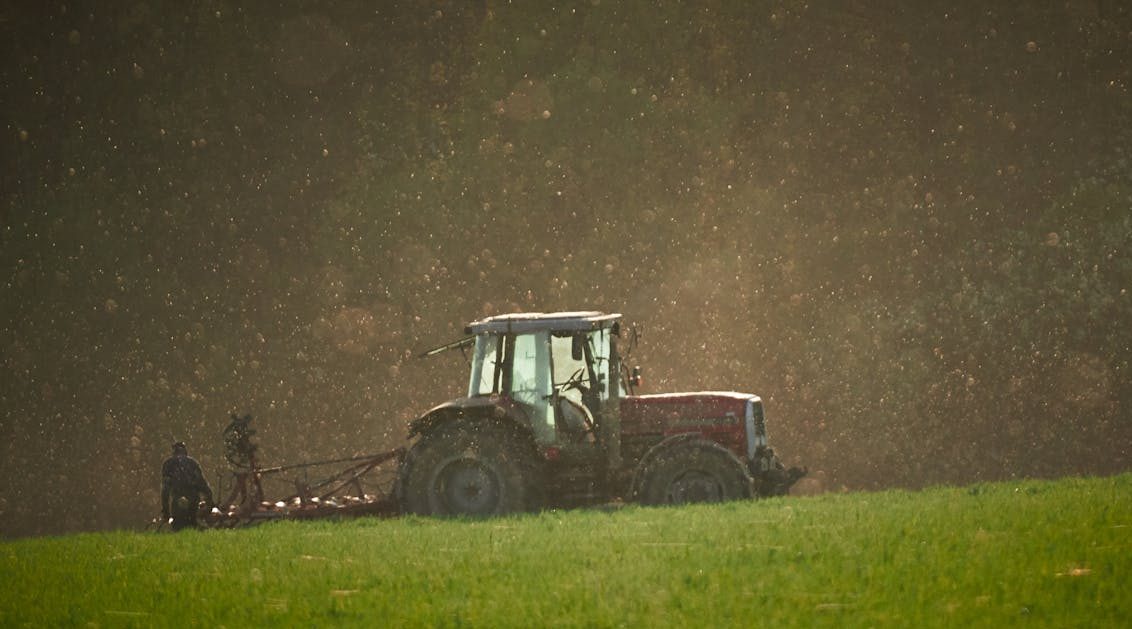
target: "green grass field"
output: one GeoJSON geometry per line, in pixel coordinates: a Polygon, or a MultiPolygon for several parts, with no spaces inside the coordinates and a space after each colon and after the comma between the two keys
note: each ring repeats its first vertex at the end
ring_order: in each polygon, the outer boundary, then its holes
{"type": "Polygon", "coordinates": [[[681,508],[559,512],[484,521],[437,521],[417,518],[271,524],[249,529],[165,534],[121,532],[9,541],[0,545],[0,626],[352,626],[675,626],[1126,627],[1132,624],[1132,474],[1109,478],[1014,482],[910,492],[860,493],[681,508]]]}

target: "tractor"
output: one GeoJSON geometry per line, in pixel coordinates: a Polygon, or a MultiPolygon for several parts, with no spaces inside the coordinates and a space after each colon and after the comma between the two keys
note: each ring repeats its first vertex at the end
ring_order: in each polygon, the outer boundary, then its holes
{"type": "Polygon", "coordinates": [[[466,337],[422,354],[428,356],[455,349],[471,354],[467,396],[435,406],[409,425],[410,446],[401,460],[393,490],[401,513],[443,516],[481,516],[553,508],[625,503],[656,505],[725,501],[784,494],[806,471],[784,467],[768,443],[763,403],[757,395],[733,392],[700,392],[636,395],[641,370],[626,368],[618,351],[622,315],[591,312],[519,313],[482,318],[465,326],[466,337]]]}

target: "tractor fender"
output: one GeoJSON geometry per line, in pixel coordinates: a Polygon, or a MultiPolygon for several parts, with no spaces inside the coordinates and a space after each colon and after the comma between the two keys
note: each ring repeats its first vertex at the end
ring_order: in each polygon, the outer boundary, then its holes
{"type": "Polygon", "coordinates": [[[494,420],[511,426],[524,433],[532,433],[529,420],[522,406],[512,400],[501,396],[491,395],[459,398],[437,405],[410,423],[409,427],[408,438],[427,433],[446,423],[463,419],[486,420],[494,420]]]}
{"type": "Polygon", "coordinates": [[[746,465],[730,450],[716,442],[704,438],[700,433],[690,432],[671,435],[653,446],[648,450],[635,467],[629,494],[635,501],[643,484],[645,475],[652,462],[662,453],[674,448],[693,443],[700,443],[705,447],[724,453],[734,464],[740,470],[749,475],[746,465]]]}

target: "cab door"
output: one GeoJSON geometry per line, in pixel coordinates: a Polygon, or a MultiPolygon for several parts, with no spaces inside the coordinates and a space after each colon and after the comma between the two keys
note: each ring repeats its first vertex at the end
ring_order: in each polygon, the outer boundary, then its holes
{"type": "Polygon", "coordinates": [[[559,442],[566,444],[593,442],[594,408],[590,398],[594,383],[591,359],[592,355],[585,347],[589,340],[587,334],[574,332],[557,332],[550,335],[552,374],[554,392],[552,403],[559,442]]]}
{"type": "Polygon", "coordinates": [[[504,391],[515,401],[521,404],[527,410],[536,443],[546,445],[556,443],[554,416],[551,405],[552,393],[549,336],[546,331],[508,336],[505,365],[510,365],[504,378],[504,391]]]}

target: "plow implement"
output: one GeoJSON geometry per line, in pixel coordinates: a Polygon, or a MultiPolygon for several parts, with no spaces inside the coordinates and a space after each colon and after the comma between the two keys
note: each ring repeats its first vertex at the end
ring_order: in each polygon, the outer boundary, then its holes
{"type": "Polygon", "coordinates": [[[225,456],[233,469],[228,478],[231,482],[222,482],[216,495],[228,495],[214,506],[202,504],[197,519],[198,524],[206,528],[233,528],[272,520],[334,518],[361,516],[393,516],[401,513],[393,491],[398,468],[406,451],[401,448],[378,453],[268,467],[260,466],[257,456],[257,446],[251,439],[255,432],[249,425],[252,416],[246,415],[242,418],[235,416],[224,432],[225,456]],[[267,492],[265,486],[276,491],[267,492]]]}
{"type": "Polygon", "coordinates": [[[307,519],[369,515],[374,516],[393,516],[400,512],[392,491],[397,468],[404,453],[404,448],[381,453],[331,460],[309,462],[266,468],[255,468],[234,474],[234,485],[227,497],[221,504],[202,514],[198,521],[210,528],[229,528],[271,520],[286,519],[307,519]],[[281,497],[266,500],[263,485],[270,480],[278,480],[290,486],[291,490],[281,497]],[[309,481],[310,472],[327,469],[336,466],[348,465],[317,481],[309,481]]]}

